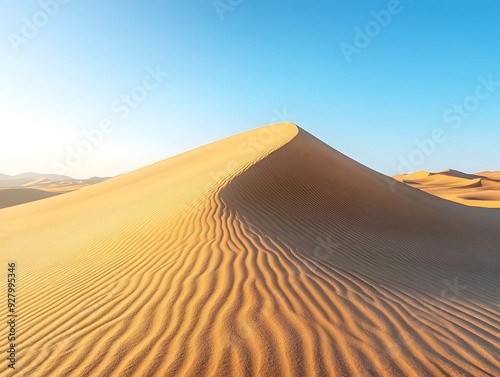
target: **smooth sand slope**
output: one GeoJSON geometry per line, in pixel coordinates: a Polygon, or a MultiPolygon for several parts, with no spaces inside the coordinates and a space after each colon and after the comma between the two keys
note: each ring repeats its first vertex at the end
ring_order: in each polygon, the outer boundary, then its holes
{"type": "Polygon", "coordinates": [[[500,172],[484,172],[473,174],[467,174],[452,169],[435,173],[424,171],[420,171],[410,174],[399,175],[394,178],[413,187],[445,199],[457,202],[465,205],[490,208],[500,208],[500,172]]]}
{"type": "MultiPolygon", "coordinates": [[[[471,207],[443,200],[381,175],[353,161],[292,124],[286,123],[253,130],[194,150],[122,176],[60,196],[0,210],[1,265],[12,259],[18,264],[19,284],[19,349],[17,374],[6,373],[2,364],[2,375],[40,376],[498,376],[500,337],[499,269],[500,251],[500,210],[471,207]]],[[[7,315],[3,304],[0,315],[7,315]]]]}

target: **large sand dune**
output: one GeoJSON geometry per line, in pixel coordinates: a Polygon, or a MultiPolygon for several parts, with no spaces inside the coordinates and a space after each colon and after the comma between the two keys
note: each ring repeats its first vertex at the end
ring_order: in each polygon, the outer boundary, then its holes
{"type": "MultiPolygon", "coordinates": [[[[464,206],[428,194],[374,172],[343,155],[292,124],[286,123],[253,130],[194,150],[122,176],[63,195],[0,210],[0,239],[2,266],[9,260],[17,262],[19,278],[19,352],[16,372],[1,375],[44,376],[498,376],[500,339],[499,265],[500,255],[500,210],[464,206]]],[[[0,313],[5,318],[5,304],[0,313]]]]}

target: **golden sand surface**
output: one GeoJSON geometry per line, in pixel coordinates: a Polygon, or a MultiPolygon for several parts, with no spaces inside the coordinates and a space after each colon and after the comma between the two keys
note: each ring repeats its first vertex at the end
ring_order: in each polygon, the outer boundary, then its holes
{"type": "Polygon", "coordinates": [[[425,171],[420,171],[410,174],[396,176],[395,179],[416,188],[439,197],[469,206],[473,206],[491,208],[500,208],[500,172],[482,172],[474,174],[467,174],[457,171],[449,169],[441,172],[433,173],[425,171]]]}
{"type": "MultiPolygon", "coordinates": [[[[18,359],[14,373],[2,372],[2,376],[458,376],[498,376],[500,340],[499,264],[500,256],[500,209],[466,206],[436,197],[384,176],[348,158],[293,124],[285,123],[263,127],[222,140],[123,175],[69,193],[0,210],[0,242],[2,266],[15,261],[18,273],[18,359]]],[[[0,306],[0,315],[6,319],[6,306],[0,306]]],[[[453,175],[448,182],[461,185],[453,175]]]]}

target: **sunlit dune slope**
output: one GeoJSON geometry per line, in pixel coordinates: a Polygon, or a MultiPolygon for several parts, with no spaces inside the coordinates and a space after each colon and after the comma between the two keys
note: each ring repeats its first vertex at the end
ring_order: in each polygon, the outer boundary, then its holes
{"type": "Polygon", "coordinates": [[[469,207],[441,199],[381,175],[353,161],[292,124],[282,123],[237,135],[113,179],[60,196],[0,210],[1,263],[14,259],[19,269],[19,357],[17,375],[24,376],[458,376],[498,375],[500,311],[498,284],[500,245],[500,210],[469,207]]]}

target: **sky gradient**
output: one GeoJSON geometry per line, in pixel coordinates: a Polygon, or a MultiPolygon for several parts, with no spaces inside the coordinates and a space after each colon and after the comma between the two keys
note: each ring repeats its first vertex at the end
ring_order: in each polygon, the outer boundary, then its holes
{"type": "Polygon", "coordinates": [[[438,171],[449,168],[470,172],[500,169],[500,22],[500,1],[486,1],[299,1],[227,0],[215,1],[107,1],[103,3],[61,0],[19,1],[0,4],[0,173],[13,174],[29,171],[52,173],[56,162],[64,165],[69,152],[92,133],[96,139],[91,151],[65,173],[73,177],[110,176],[130,171],[209,142],[276,121],[288,119],[348,156],[384,174],[393,175],[405,169],[438,171]],[[101,139],[93,130],[103,128],[101,139]]]}

